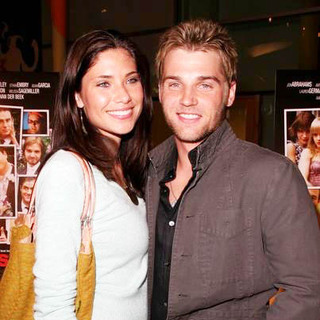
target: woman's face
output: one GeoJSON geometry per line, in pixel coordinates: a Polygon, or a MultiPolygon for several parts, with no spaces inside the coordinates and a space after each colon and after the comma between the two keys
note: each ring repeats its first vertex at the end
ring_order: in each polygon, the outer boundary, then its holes
{"type": "Polygon", "coordinates": [[[317,148],[320,148],[320,133],[314,133],[313,135],[313,139],[314,143],[317,148]]]}
{"type": "Polygon", "coordinates": [[[305,147],[306,147],[309,139],[310,131],[308,130],[298,130],[297,133],[297,141],[300,146],[305,147]]]}
{"type": "Polygon", "coordinates": [[[137,69],[135,61],[129,53],[123,49],[109,49],[99,54],[96,59],[95,62],[82,79],[81,90],[75,96],[78,107],[83,108],[86,115],[90,123],[98,129],[100,133],[120,143],[121,136],[130,132],[134,128],[135,124],[141,113],[143,106],[143,89],[137,69]]]}

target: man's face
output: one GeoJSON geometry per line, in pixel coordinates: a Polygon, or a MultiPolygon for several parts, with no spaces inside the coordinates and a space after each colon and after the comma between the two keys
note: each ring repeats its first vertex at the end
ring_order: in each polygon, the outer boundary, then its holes
{"type": "Polygon", "coordinates": [[[225,117],[225,107],[231,106],[234,100],[235,94],[236,84],[234,83],[229,87],[224,74],[220,56],[216,51],[194,51],[182,49],[173,49],[167,55],[164,61],[163,75],[159,88],[159,99],[162,104],[165,117],[168,124],[172,129],[177,139],[185,143],[194,143],[198,144],[218,127],[221,122],[225,117]]]}
{"type": "Polygon", "coordinates": [[[1,111],[0,109],[0,138],[4,139],[10,136],[12,132],[13,128],[13,119],[11,115],[10,111],[1,111]]]}
{"type": "Polygon", "coordinates": [[[29,126],[28,133],[31,134],[37,134],[40,130],[40,120],[38,115],[33,113],[30,113],[28,116],[28,128],[29,126]]]}
{"type": "Polygon", "coordinates": [[[30,164],[31,165],[35,165],[40,161],[41,155],[41,148],[39,144],[37,143],[33,143],[35,144],[30,144],[25,148],[24,155],[26,162],[30,164]]]}
{"type": "Polygon", "coordinates": [[[21,197],[22,200],[25,205],[29,205],[31,198],[32,191],[35,181],[33,178],[32,180],[28,180],[23,182],[20,189],[21,197]]]}
{"type": "Polygon", "coordinates": [[[2,172],[7,169],[8,162],[7,157],[7,153],[5,152],[0,151],[0,173],[4,173],[2,172]]]}

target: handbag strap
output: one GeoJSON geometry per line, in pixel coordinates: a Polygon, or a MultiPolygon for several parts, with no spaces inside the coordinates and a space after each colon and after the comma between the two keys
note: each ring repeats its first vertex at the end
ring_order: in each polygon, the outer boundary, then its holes
{"type": "MultiPolygon", "coordinates": [[[[96,193],[95,182],[93,174],[92,169],[88,162],[75,152],[71,151],[67,151],[71,154],[76,158],[81,166],[83,172],[84,180],[84,191],[85,189],[84,197],[84,201],[83,208],[81,216],[81,230],[83,230],[85,226],[91,226],[91,223],[94,212],[95,206],[95,201],[96,193]]],[[[35,235],[35,190],[36,184],[35,182],[33,189],[30,202],[29,208],[25,218],[26,223],[32,231],[34,237],[35,235]]]]}

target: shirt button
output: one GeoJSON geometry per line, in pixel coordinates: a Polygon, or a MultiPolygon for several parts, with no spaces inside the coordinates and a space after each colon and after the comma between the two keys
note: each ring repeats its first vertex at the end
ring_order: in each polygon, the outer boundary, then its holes
{"type": "Polygon", "coordinates": [[[167,302],[165,302],[163,303],[164,307],[167,307],[168,306],[167,302]]]}
{"type": "Polygon", "coordinates": [[[175,226],[175,222],[173,221],[169,221],[169,226],[171,227],[175,226]]]}

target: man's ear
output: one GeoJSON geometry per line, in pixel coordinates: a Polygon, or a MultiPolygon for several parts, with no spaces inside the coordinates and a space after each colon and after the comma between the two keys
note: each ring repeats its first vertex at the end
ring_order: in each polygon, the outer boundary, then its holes
{"type": "Polygon", "coordinates": [[[159,102],[162,103],[162,87],[160,81],[158,84],[158,92],[159,102]]]}
{"type": "Polygon", "coordinates": [[[226,105],[227,107],[231,107],[235,99],[236,91],[236,82],[234,81],[232,81],[228,90],[228,96],[226,105]]]}
{"type": "Polygon", "coordinates": [[[84,104],[81,98],[80,93],[76,92],[78,93],[75,93],[75,100],[78,108],[83,108],[84,106],[84,104]]]}

